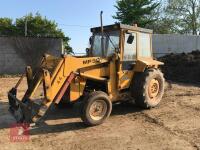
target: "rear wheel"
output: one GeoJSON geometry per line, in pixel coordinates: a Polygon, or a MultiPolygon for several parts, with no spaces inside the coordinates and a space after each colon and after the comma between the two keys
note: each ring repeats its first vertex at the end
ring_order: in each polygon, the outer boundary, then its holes
{"type": "Polygon", "coordinates": [[[135,99],[136,104],[144,108],[149,108],[157,106],[160,102],[164,93],[164,78],[162,73],[157,69],[149,69],[145,71],[145,72],[137,74],[134,78],[134,80],[131,91],[132,93],[132,95],[135,99]]]}
{"type": "Polygon", "coordinates": [[[94,92],[93,92],[86,97],[82,105],[81,114],[81,118],[85,124],[92,126],[102,124],[110,115],[112,108],[112,104],[109,98],[106,93],[100,91],[96,91],[94,92]]]}

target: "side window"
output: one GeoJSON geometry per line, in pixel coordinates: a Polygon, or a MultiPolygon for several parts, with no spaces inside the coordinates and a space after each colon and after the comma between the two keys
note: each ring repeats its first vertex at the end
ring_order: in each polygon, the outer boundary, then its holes
{"type": "Polygon", "coordinates": [[[151,57],[151,46],[150,42],[151,44],[150,35],[149,34],[143,33],[139,33],[139,49],[140,47],[139,52],[139,56],[144,57],[151,57]]]}
{"type": "Polygon", "coordinates": [[[132,39],[130,43],[130,34],[125,33],[127,34],[125,34],[124,49],[123,61],[122,68],[124,70],[128,70],[132,69],[132,64],[133,66],[135,59],[136,61],[136,40],[137,36],[136,38],[136,33],[131,33],[132,39]]]}

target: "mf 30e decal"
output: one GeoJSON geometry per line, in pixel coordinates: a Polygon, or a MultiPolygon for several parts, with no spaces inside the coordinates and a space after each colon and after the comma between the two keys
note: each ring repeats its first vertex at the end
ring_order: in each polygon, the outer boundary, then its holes
{"type": "Polygon", "coordinates": [[[100,58],[98,57],[99,58],[95,58],[84,60],[83,59],[83,64],[97,63],[101,62],[100,61],[100,58]]]}

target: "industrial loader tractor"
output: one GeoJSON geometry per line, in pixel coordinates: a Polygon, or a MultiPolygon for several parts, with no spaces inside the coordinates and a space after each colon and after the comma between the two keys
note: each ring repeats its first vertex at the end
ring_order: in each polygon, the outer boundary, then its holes
{"type": "Polygon", "coordinates": [[[164,79],[159,67],[159,66],[164,64],[153,59],[152,44],[152,30],[141,28],[136,25],[132,26],[121,24],[114,24],[112,25],[91,28],[92,35],[89,40],[91,46],[85,51],[87,52],[86,56],[61,55],[60,58],[45,54],[42,59],[40,65],[34,69],[29,66],[26,67],[26,72],[20,79],[16,85],[9,91],[8,96],[10,108],[9,109],[18,122],[35,123],[40,122],[50,107],[52,105],[61,103],[65,101],[69,103],[81,102],[80,115],[84,123],[91,126],[101,124],[110,116],[112,109],[112,104],[115,102],[125,101],[127,97],[133,99],[138,106],[144,108],[151,108],[157,106],[161,101],[164,91],[164,79]],[[27,80],[27,89],[22,99],[18,99],[17,90],[24,76],[27,80]]]}

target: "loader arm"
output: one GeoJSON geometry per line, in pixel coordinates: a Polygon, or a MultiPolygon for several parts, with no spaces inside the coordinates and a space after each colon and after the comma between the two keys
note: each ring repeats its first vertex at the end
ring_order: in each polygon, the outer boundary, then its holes
{"type": "Polygon", "coordinates": [[[10,110],[15,117],[18,122],[38,122],[45,114],[53,102],[58,103],[61,99],[67,89],[74,78],[76,77],[77,73],[81,75],[80,70],[89,67],[98,65],[103,64],[108,62],[108,60],[97,57],[78,58],[71,56],[65,56],[61,58],[56,58],[49,55],[45,55],[39,68],[35,72],[29,67],[26,68],[26,73],[28,88],[22,100],[17,99],[17,89],[20,82],[24,76],[18,82],[16,87],[9,91],[8,95],[10,106],[10,110]],[[40,99],[39,103],[34,99],[34,95],[40,84],[43,84],[43,88],[44,98],[40,99]],[[33,71],[35,73],[33,76],[33,71]]]}

